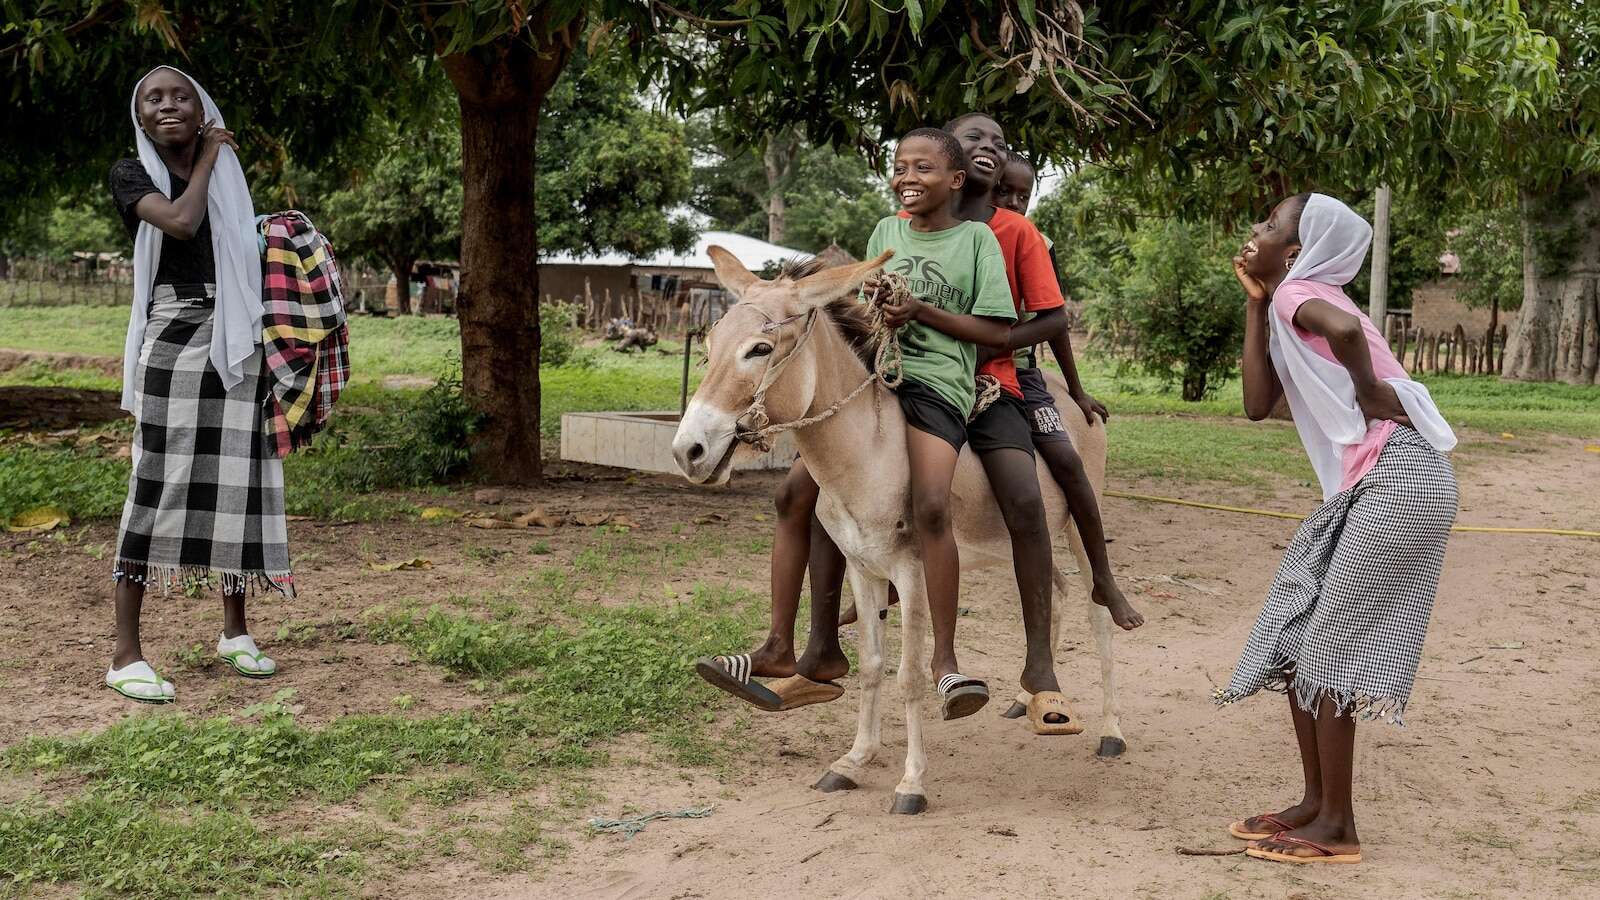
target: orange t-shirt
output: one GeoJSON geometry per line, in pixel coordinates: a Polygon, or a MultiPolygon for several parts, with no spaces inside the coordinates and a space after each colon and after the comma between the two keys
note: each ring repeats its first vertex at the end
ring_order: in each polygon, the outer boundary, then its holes
{"type": "MultiPolygon", "coordinates": [[[[1047,242],[1030,219],[1007,209],[996,207],[988,224],[1000,244],[1013,300],[1020,315],[1024,311],[1036,313],[1065,306],[1047,242]]],[[[993,376],[1005,391],[1020,399],[1022,395],[1016,373],[1014,354],[1007,352],[980,365],[976,374],[993,376]]],[[[909,213],[903,210],[898,214],[903,218],[910,218],[909,213]]]]}

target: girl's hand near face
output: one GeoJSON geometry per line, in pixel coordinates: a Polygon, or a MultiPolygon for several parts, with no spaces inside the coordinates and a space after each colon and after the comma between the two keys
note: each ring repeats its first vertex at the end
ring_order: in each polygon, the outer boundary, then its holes
{"type": "Polygon", "coordinates": [[[214,120],[208,120],[202,128],[200,136],[201,146],[201,158],[214,162],[219,157],[221,147],[225,145],[232,148],[237,153],[238,149],[233,132],[216,126],[214,120]]]}
{"type": "Polygon", "coordinates": [[[1266,288],[1263,283],[1245,271],[1245,260],[1241,254],[1233,258],[1232,262],[1234,273],[1245,292],[1248,301],[1260,303],[1268,299],[1266,288]]]}

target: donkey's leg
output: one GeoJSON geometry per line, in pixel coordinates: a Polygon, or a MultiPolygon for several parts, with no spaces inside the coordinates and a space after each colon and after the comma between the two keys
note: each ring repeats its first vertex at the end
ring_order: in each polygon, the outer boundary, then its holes
{"type": "Polygon", "coordinates": [[[897,680],[904,698],[907,747],[904,776],[896,788],[891,813],[916,814],[925,811],[927,803],[923,779],[926,768],[922,729],[922,707],[928,688],[928,666],[926,638],[929,626],[927,603],[922,568],[913,561],[896,585],[902,599],[902,656],[897,680]]]}
{"type": "MultiPolygon", "coordinates": [[[[1074,526],[1070,535],[1070,543],[1079,567],[1080,578],[1084,586],[1089,622],[1094,635],[1101,666],[1102,710],[1101,740],[1096,755],[1106,758],[1120,756],[1127,748],[1120,727],[1119,705],[1116,694],[1116,684],[1112,637],[1115,627],[1109,609],[1092,602],[1093,580],[1081,539],[1074,526]]],[[[1065,593],[1065,576],[1057,580],[1058,589],[1065,593]]]]}
{"type": "Polygon", "coordinates": [[[819,790],[826,792],[856,788],[865,768],[881,746],[881,691],[885,665],[883,644],[886,623],[873,614],[887,602],[887,581],[864,573],[856,564],[850,563],[848,572],[856,601],[866,613],[857,621],[860,634],[860,682],[862,693],[857,735],[851,750],[832,764],[815,786],[819,790]]]}

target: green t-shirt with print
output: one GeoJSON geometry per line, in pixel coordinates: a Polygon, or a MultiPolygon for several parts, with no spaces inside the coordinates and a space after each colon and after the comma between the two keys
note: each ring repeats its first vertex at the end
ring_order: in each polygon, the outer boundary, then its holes
{"type": "MultiPolygon", "coordinates": [[[[948,313],[1015,320],[1016,316],[1000,244],[987,224],[967,221],[938,232],[913,231],[909,219],[892,216],[880,220],[869,241],[867,257],[874,257],[886,250],[895,250],[884,271],[904,275],[913,296],[948,313]]],[[[975,402],[976,346],[945,334],[915,321],[899,330],[905,376],[929,386],[967,417],[975,402]]]]}

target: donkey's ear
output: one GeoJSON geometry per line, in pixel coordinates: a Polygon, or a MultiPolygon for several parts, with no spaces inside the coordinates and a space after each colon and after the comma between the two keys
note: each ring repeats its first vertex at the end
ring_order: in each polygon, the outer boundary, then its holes
{"type": "Polygon", "coordinates": [[[718,245],[713,245],[708,248],[707,252],[713,263],[718,280],[724,288],[736,296],[741,296],[753,284],[760,280],[756,275],[752,273],[730,252],[718,245]]]}
{"type": "Polygon", "coordinates": [[[811,305],[824,305],[856,289],[868,278],[877,272],[894,255],[894,251],[888,250],[875,259],[857,263],[825,269],[797,282],[801,301],[811,305]]]}

